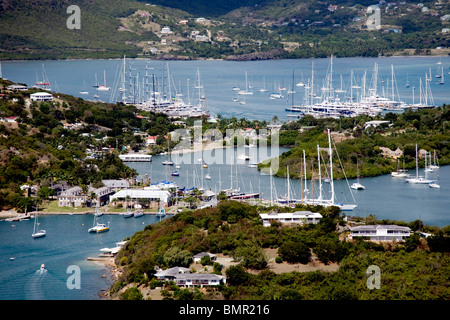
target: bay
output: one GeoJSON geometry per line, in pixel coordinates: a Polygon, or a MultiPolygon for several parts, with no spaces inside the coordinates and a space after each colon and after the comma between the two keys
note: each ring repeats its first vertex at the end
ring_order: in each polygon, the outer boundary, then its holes
{"type": "Polygon", "coordinates": [[[103,247],[115,247],[115,243],[120,241],[138,231],[143,230],[146,225],[156,223],[162,219],[151,215],[145,215],[139,218],[132,218],[126,219],[120,215],[104,215],[100,217],[104,223],[110,222],[110,231],[99,234],[92,234],[87,231],[92,225],[94,218],[92,214],[80,215],[39,215],[40,228],[47,230],[47,237],[34,239],[31,236],[34,220],[16,222],[0,221],[0,300],[97,300],[103,289],[108,291],[113,282],[106,267],[87,260],[88,257],[97,257],[103,247]],[[68,289],[67,280],[74,272],[68,272],[68,267],[76,264],[80,269],[80,289],[68,289]],[[45,264],[46,272],[42,273],[38,271],[41,264],[45,264]],[[9,260],[12,256],[16,260],[9,260]]]}
{"type": "MultiPolygon", "coordinates": [[[[161,78],[164,68],[169,67],[172,78],[171,84],[172,92],[182,92],[187,100],[189,83],[189,93],[192,98],[197,68],[200,72],[206,94],[208,111],[221,116],[271,121],[275,114],[280,120],[288,120],[284,107],[292,105],[291,97],[284,91],[284,99],[270,100],[268,95],[282,86],[288,89],[292,86],[292,75],[294,71],[294,83],[302,82],[306,83],[311,76],[313,62],[315,87],[319,92],[324,83],[331,59],[316,59],[271,60],[242,62],[206,60],[190,61],[159,61],[143,59],[127,60],[127,82],[129,83],[129,67],[133,76],[139,75],[141,84],[145,81],[144,77],[147,71],[151,83],[151,74],[161,78]],[[245,106],[231,100],[237,95],[231,89],[235,86],[245,89],[245,71],[247,74],[248,84],[253,86],[254,94],[245,96],[245,106]],[[264,82],[268,91],[263,93],[257,91],[264,86],[264,82]]],[[[430,85],[435,105],[441,105],[450,101],[449,78],[450,57],[389,57],[367,58],[333,58],[333,88],[340,88],[340,78],[342,74],[343,88],[348,88],[350,76],[353,70],[354,79],[360,83],[366,72],[367,86],[371,86],[371,79],[375,63],[378,65],[378,93],[391,96],[391,66],[393,66],[395,75],[394,98],[398,97],[406,103],[419,102],[420,82],[425,83],[425,74],[431,75],[430,85]],[[435,76],[441,72],[443,66],[445,83],[441,85],[435,76]],[[410,86],[406,87],[408,81],[410,86]]],[[[92,86],[95,82],[95,74],[100,84],[104,83],[104,73],[106,77],[106,84],[113,88],[119,77],[122,60],[63,60],[31,61],[2,61],[3,76],[13,81],[33,86],[37,80],[42,80],[42,65],[44,65],[46,74],[53,91],[93,100],[95,94],[99,94],[99,99],[105,102],[116,102],[118,90],[107,92],[96,92],[92,86]],[[88,96],[79,93],[85,90],[89,91],[88,96]],[[115,91],[115,97],[110,96],[115,91]]],[[[295,87],[297,92],[294,96],[294,102],[299,105],[304,97],[304,88],[295,87]]],[[[166,78],[165,85],[167,90],[169,85],[166,78]]],[[[344,94],[340,94],[342,99],[344,94]]]]}

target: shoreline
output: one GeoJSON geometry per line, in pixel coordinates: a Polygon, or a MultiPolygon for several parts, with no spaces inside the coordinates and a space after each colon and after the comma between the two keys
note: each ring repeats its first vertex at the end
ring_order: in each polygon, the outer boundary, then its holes
{"type": "MultiPolygon", "coordinates": [[[[36,61],[103,61],[114,61],[123,59],[123,55],[115,58],[102,58],[98,59],[94,58],[76,58],[36,59],[23,59],[2,59],[3,62],[13,62],[36,61]]],[[[134,58],[127,58],[127,60],[140,60],[163,61],[217,61],[234,62],[238,63],[243,62],[258,62],[262,60],[238,60],[219,58],[192,58],[187,60],[171,59],[159,59],[143,57],[136,57],[134,58]]],[[[419,55],[407,55],[398,53],[394,53],[389,55],[380,55],[376,57],[352,56],[335,57],[336,59],[367,58],[378,58],[401,57],[416,58],[439,57],[446,57],[450,56],[444,52],[439,54],[419,55]]],[[[263,61],[270,60],[290,60],[325,59],[320,57],[309,57],[305,58],[280,58],[266,59],[263,61]]],[[[415,50],[414,48],[412,49],[404,49],[407,50],[415,50]]]]}

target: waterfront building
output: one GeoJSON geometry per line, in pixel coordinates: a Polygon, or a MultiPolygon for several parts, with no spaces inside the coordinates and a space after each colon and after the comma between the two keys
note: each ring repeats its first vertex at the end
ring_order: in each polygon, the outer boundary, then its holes
{"type": "Polygon", "coordinates": [[[350,229],[351,234],[351,238],[362,237],[371,241],[403,241],[410,236],[411,230],[409,227],[394,225],[367,225],[352,227],[350,229]]]}
{"type": "Polygon", "coordinates": [[[122,190],[120,189],[125,189],[129,188],[130,184],[129,184],[128,180],[124,179],[104,179],[106,180],[102,180],[103,185],[110,188],[115,191],[122,190]]]}
{"type": "Polygon", "coordinates": [[[61,191],[60,195],[58,197],[58,206],[61,207],[81,207],[85,204],[87,199],[87,195],[85,194],[84,193],[82,188],[78,186],[75,186],[63,191],[61,191]]]}
{"type": "Polygon", "coordinates": [[[182,267],[174,267],[169,269],[163,270],[159,270],[154,276],[159,280],[175,281],[176,284],[180,286],[201,286],[199,287],[208,286],[216,286],[225,283],[226,277],[220,275],[203,273],[192,273],[190,269],[182,267]]]}
{"type": "Polygon", "coordinates": [[[170,201],[171,195],[170,191],[162,190],[157,187],[151,186],[153,187],[148,187],[141,189],[137,189],[121,190],[110,196],[110,203],[115,199],[119,201],[125,201],[128,199],[126,198],[135,200],[144,199],[148,200],[151,202],[160,202],[167,203],[170,201]]]}
{"type": "Polygon", "coordinates": [[[272,222],[276,222],[286,224],[299,224],[301,225],[309,223],[315,224],[319,223],[319,222],[322,217],[321,213],[314,213],[310,211],[297,211],[292,213],[283,213],[271,212],[267,214],[260,214],[261,219],[264,227],[270,227],[272,222]]]}
{"type": "Polygon", "coordinates": [[[140,154],[136,153],[134,154],[127,154],[119,155],[119,157],[122,161],[127,162],[151,162],[152,160],[152,155],[144,154],[140,154]]]}

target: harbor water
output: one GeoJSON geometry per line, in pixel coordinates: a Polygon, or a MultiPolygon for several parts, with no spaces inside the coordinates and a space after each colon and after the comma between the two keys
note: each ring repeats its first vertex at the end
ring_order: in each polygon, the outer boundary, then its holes
{"type": "MultiPolygon", "coordinates": [[[[306,85],[314,67],[314,86],[316,94],[320,96],[330,65],[330,58],[314,59],[275,60],[243,62],[202,60],[196,61],[158,61],[142,59],[135,60],[127,59],[126,86],[127,91],[134,90],[130,85],[136,82],[152,87],[152,74],[156,75],[156,89],[167,94],[182,93],[185,102],[195,103],[195,89],[196,73],[198,68],[204,88],[208,111],[227,117],[245,118],[270,121],[275,114],[280,120],[288,120],[289,113],[284,110],[292,104],[292,96],[287,93],[293,88],[297,92],[293,95],[295,104],[302,104],[305,97],[305,89],[295,85],[302,82],[306,85]],[[237,96],[233,86],[244,90],[246,83],[245,71],[247,75],[247,84],[253,95],[240,96],[240,101],[244,99],[245,105],[231,100],[237,96]],[[286,88],[281,99],[269,99],[270,93],[279,92],[280,87],[286,88]],[[264,87],[266,92],[257,92],[264,87]],[[167,77],[169,69],[171,82],[167,77]]],[[[420,95],[420,83],[424,87],[426,74],[429,79],[434,105],[441,105],[449,102],[450,68],[450,57],[396,57],[362,58],[333,58],[333,88],[340,89],[342,76],[342,88],[347,92],[336,94],[341,100],[350,95],[350,77],[353,71],[353,83],[362,86],[362,78],[366,77],[366,89],[371,88],[374,65],[378,64],[377,83],[377,93],[392,98],[392,66],[394,70],[394,99],[410,103],[419,103],[420,95]],[[445,84],[439,84],[440,80],[435,76],[441,74],[443,69],[445,84]]],[[[106,102],[116,102],[120,97],[119,87],[122,59],[116,60],[74,60],[40,61],[2,61],[3,76],[15,82],[24,83],[31,87],[42,78],[43,69],[53,91],[73,95],[88,100],[100,100],[106,102]],[[105,84],[110,87],[111,91],[97,91],[92,87],[97,78],[99,85],[105,84]],[[86,90],[89,94],[79,94],[86,90]]],[[[355,99],[361,92],[354,89],[352,94],[355,99]]],[[[430,95],[428,103],[432,103],[430,95]]]]}
{"type": "Polygon", "coordinates": [[[91,300],[100,299],[99,294],[109,289],[112,284],[112,279],[108,269],[103,265],[87,260],[88,257],[96,257],[101,253],[99,249],[115,247],[116,243],[141,230],[147,225],[155,223],[163,219],[152,215],[147,215],[137,218],[130,218],[126,219],[120,215],[104,215],[99,218],[105,223],[110,223],[110,231],[98,234],[88,233],[88,229],[92,226],[94,218],[93,214],[83,215],[39,215],[40,228],[47,230],[47,235],[42,238],[32,239],[34,218],[27,221],[0,221],[0,300],[91,300]],[[79,289],[73,287],[75,273],[72,266],[79,269],[79,289]],[[45,265],[45,271],[40,270],[41,264],[45,265]]]}

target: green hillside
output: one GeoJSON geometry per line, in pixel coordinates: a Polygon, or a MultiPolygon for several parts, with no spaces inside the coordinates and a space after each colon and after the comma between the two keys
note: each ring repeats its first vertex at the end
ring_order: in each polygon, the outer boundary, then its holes
{"type": "Polygon", "coordinates": [[[125,55],[132,57],[145,57],[165,59],[192,59],[215,58],[237,60],[249,60],[283,58],[295,58],[337,56],[364,56],[426,54],[449,54],[450,3],[441,1],[387,3],[380,0],[381,26],[380,30],[368,30],[366,23],[370,15],[366,9],[373,1],[338,0],[334,1],[291,0],[195,1],[156,0],[151,2],[136,0],[112,0],[107,3],[97,0],[81,0],[74,3],[67,1],[44,0],[39,2],[28,0],[16,1],[2,0],[0,4],[0,59],[115,58],[125,55]],[[72,4],[79,6],[81,13],[81,29],[69,30],[65,24],[70,15],[65,11],[72,4]]]}

